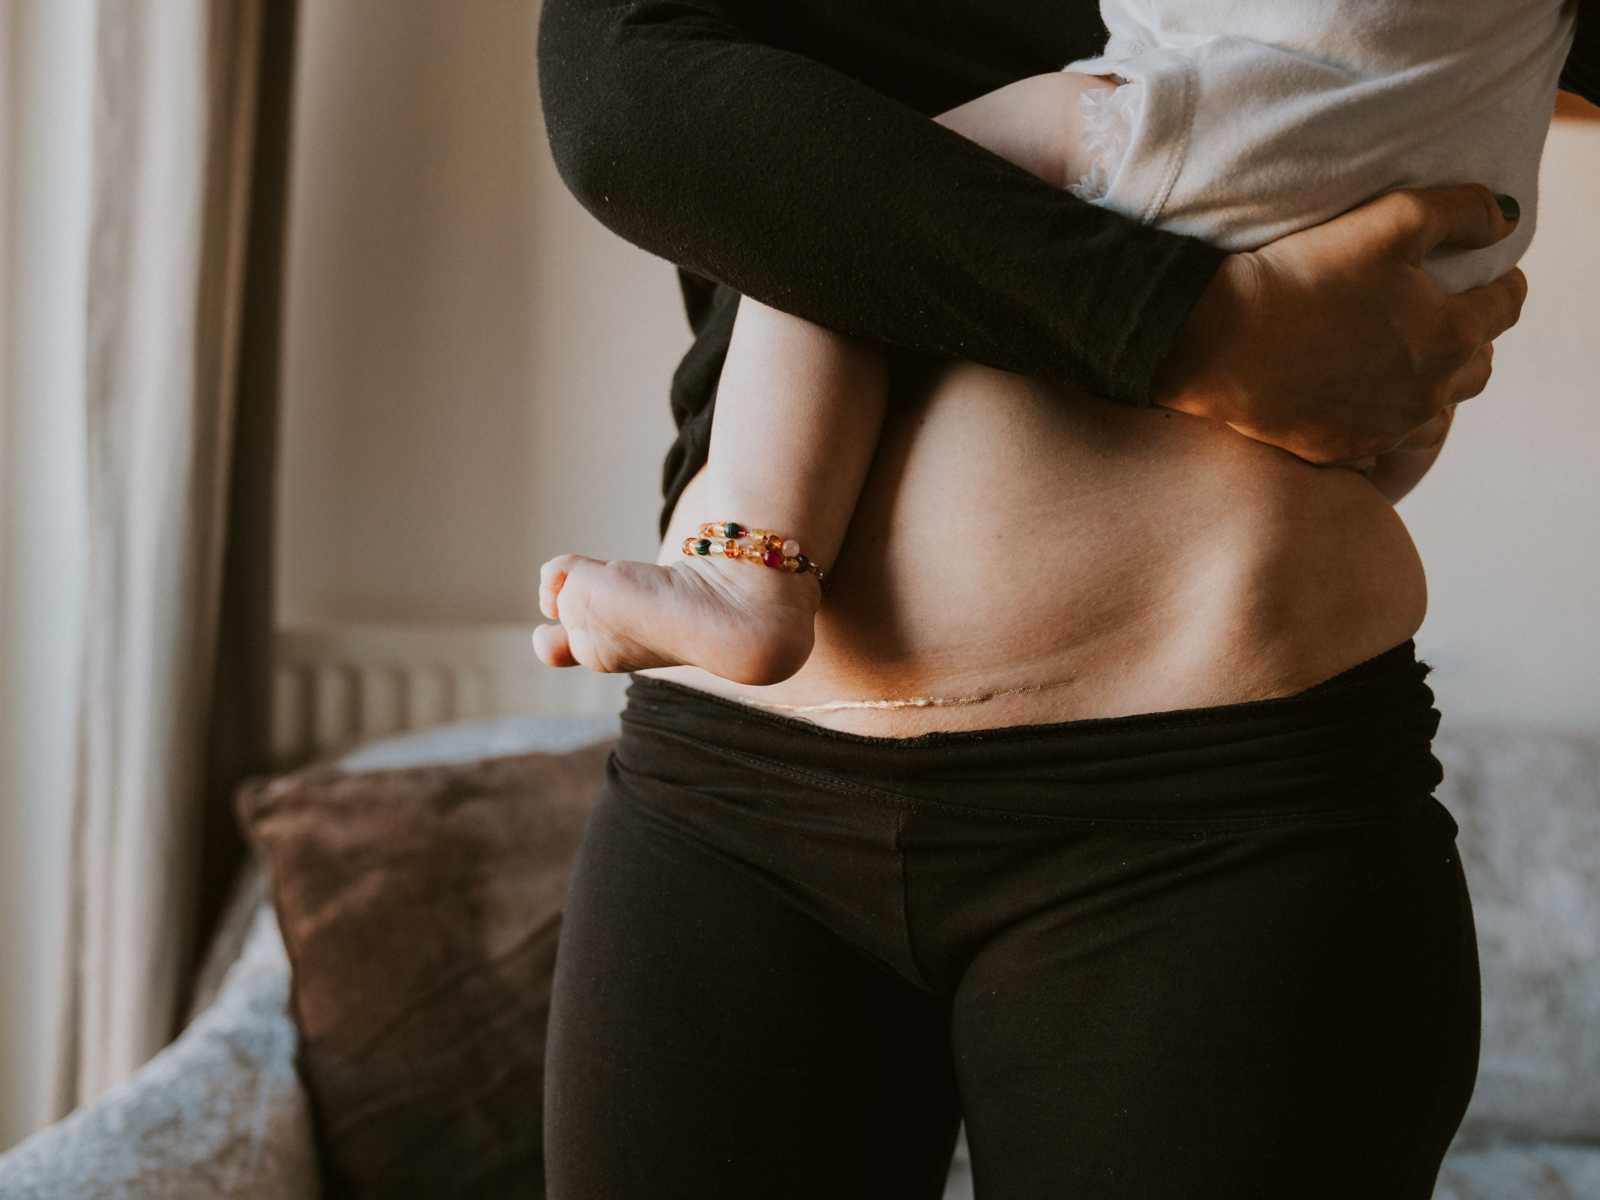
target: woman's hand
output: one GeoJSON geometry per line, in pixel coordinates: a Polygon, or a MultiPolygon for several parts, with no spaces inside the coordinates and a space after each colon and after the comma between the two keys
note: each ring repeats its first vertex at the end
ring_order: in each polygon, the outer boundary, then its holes
{"type": "Polygon", "coordinates": [[[1392,503],[1397,503],[1419,483],[1436,461],[1450,430],[1456,405],[1451,404],[1389,452],[1374,459],[1372,469],[1364,472],[1375,487],[1392,503]]]}
{"type": "Polygon", "coordinates": [[[1518,320],[1527,290],[1526,277],[1514,268],[1490,283],[1455,295],[1444,293],[1420,265],[1437,245],[1487,247],[1515,229],[1488,187],[1467,184],[1390,192],[1319,226],[1297,232],[1252,252],[1229,255],[1198,302],[1156,387],[1158,405],[1223,421],[1239,432],[1318,464],[1356,463],[1404,446],[1414,437],[1444,439],[1437,420],[1448,407],[1482,392],[1491,372],[1493,340],[1518,320]]]}
{"type": "MultiPolygon", "coordinates": [[[[1433,451],[1441,447],[1449,432],[1456,407],[1456,403],[1450,403],[1431,419],[1399,443],[1391,453],[1400,451],[1415,452],[1433,451]]],[[[1488,349],[1492,351],[1492,344],[1488,349]]]]}

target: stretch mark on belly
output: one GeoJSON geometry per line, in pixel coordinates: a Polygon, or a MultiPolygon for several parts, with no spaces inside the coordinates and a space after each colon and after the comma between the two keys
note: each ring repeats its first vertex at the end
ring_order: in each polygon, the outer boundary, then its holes
{"type": "Polygon", "coordinates": [[[924,696],[879,699],[839,700],[803,705],[784,704],[757,700],[747,700],[757,706],[794,712],[824,712],[857,709],[888,709],[957,706],[978,703],[1005,696],[1034,693],[1068,686],[1077,680],[1066,680],[1055,682],[1001,689],[972,695],[952,697],[924,696]]]}

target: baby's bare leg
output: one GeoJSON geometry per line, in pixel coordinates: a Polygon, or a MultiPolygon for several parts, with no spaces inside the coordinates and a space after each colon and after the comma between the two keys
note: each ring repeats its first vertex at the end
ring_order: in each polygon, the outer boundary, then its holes
{"type": "MultiPolygon", "coordinates": [[[[731,520],[796,537],[806,555],[827,569],[838,554],[873,456],[887,405],[887,368],[878,350],[746,298],[741,303],[718,390],[704,486],[711,505],[695,522],[731,520]]],[[[659,564],[609,562],[562,554],[541,569],[541,610],[561,624],[541,627],[534,641],[541,660],[556,666],[585,665],[604,672],[688,664],[748,685],[774,684],[797,671],[811,651],[820,591],[815,578],[715,556],[678,558],[659,564]]],[[[1088,89],[1116,86],[1103,77],[1053,73],[1017,82],[941,115],[938,121],[1058,186],[1067,186],[1088,167],[1081,145],[1078,96],[1088,89]]]]}
{"type": "MultiPolygon", "coordinates": [[[[877,350],[746,298],[742,299],[719,384],[704,489],[710,505],[694,522],[729,520],[794,536],[807,556],[826,569],[835,561],[875,449],[887,401],[886,363],[877,350]]],[[[688,663],[745,684],[775,684],[798,670],[810,653],[821,594],[816,578],[715,555],[683,557],[674,545],[665,564],[611,563],[566,554],[542,568],[541,609],[562,624],[542,627],[534,642],[541,658],[552,665],[580,664],[612,672],[688,663]]]]}
{"type": "Polygon", "coordinates": [[[1112,90],[1121,83],[1113,77],[1054,72],[1022,79],[942,114],[935,120],[1057,187],[1065,188],[1083,176],[1092,164],[1083,134],[1083,120],[1080,98],[1085,91],[1112,90]]]}
{"type": "Polygon", "coordinates": [[[725,516],[796,535],[806,554],[826,567],[835,562],[876,447],[887,404],[887,368],[878,349],[747,298],[741,299],[728,356],[719,383],[708,461],[706,491],[720,511],[705,513],[705,520],[725,516]]]}

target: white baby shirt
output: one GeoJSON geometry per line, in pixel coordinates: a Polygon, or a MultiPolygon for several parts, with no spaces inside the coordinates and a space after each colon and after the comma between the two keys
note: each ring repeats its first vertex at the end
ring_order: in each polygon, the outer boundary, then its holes
{"type": "Polygon", "coordinates": [[[1488,282],[1515,264],[1531,240],[1536,224],[1538,172],[1559,78],[1575,33],[1578,0],[1100,0],[1110,38],[1101,56],[1071,62],[1064,70],[1123,77],[1133,86],[1085,93],[1083,100],[1090,147],[1107,158],[1074,192],[1141,221],[1195,236],[1228,250],[1247,250],[1329,219],[1392,188],[1476,181],[1518,199],[1522,213],[1515,233],[1491,247],[1437,249],[1422,265],[1450,293],[1488,282]]]}

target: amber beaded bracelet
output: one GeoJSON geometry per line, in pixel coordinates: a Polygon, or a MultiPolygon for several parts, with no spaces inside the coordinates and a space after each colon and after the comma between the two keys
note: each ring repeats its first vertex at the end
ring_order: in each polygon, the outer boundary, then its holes
{"type": "Polygon", "coordinates": [[[681,545],[684,555],[710,556],[716,554],[758,563],[771,568],[797,573],[811,572],[820,584],[824,576],[823,568],[801,552],[797,540],[769,530],[747,527],[737,522],[704,522],[699,528],[699,536],[686,537],[681,545]],[[748,543],[740,540],[749,537],[748,543]]]}

